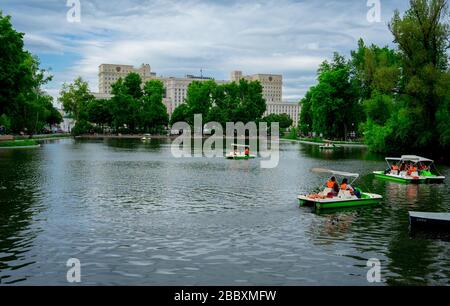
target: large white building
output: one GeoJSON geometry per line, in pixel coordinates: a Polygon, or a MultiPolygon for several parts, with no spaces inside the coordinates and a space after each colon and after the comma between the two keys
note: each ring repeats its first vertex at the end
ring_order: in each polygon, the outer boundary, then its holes
{"type": "Polygon", "coordinates": [[[300,107],[299,103],[286,103],[288,102],[280,103],[269,103],[271,102],[267,103],[267,109],[265,113],[264,112],[264,116],[266,116],[270,114],[287,114],[293,121],[293,125],[297,128],[299,120],[300,107]]]}
{"type": "MultiPolygon", "coordinates": [[[[112,64],[103,64],[99,66],[99,92],[93,94],[98,98],[107,98],[111,97],[111,85],[121,78],[126,77],[130,72],[138,73],[144,82],[154,79],[157,79],[163,82],[165,89],[165,95],[163,101],[167,108],[168,113],[171,115],[176,107],[183,103],[187,97],[187,90],[190,83],[194,81],[206,81],[212,79],[201,76],[188,75],[184,77],[169,77],[157,76],[151,69],[150,65],[144,64],[137,68],[130,65],[112,64]]],[[[293,120],[296,126],[298,122],[298,117],[299,105],[295,103],[282,103],[282,93],[283,79],[282,75],[270,74],[243,75],[242,71],[231,71],[230,81],[220,80],[215,83],[222,84],[237,81],[244,79],[251,81],[259,81],[263,89],[263,95],[268,105],[267,110],[265,115],[274,113],[277,114],[287,113],[293,120]]]]}

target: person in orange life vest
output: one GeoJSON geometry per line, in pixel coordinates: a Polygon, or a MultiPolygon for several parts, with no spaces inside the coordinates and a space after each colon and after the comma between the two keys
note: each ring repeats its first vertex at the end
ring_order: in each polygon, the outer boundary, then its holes
{"type": "Polygon", "coordinates": [[[342,191],[343,190],[347,190],[350,191],[351,194],[354,194],[354,189],[350,184],[349,186],[347,178],[344,178],[342,182],[340,187],[342,191]]]}
{"type": "Polygon", "coordinates": [[[336,195],[337,195],[339,191],[339,187],[336,181],[336,179],[333,175],[326,183],[326,187],[332,189],[335,196],[336,195]]]}
{"type": "Polygon", "coordinates": [[[250,155],[250,151],[248,147],[246,147],[244,153],[246,154],[244,155],[248,157],[250,155]]]}
{"type": "Polygon", "coordinates": [[[395,164],[393,166],[392,164],[391,170],[390,172],[394,174],[398,174],[399,172],[399,166],[395,164]]]}

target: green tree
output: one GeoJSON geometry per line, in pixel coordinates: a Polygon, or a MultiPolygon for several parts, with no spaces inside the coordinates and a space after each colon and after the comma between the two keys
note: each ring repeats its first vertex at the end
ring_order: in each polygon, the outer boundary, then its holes
{"type": "Polygon", "coordinates": [[[281,129],[286,129],[292,126],[293,124],[293,120],[286,114],[271,114],[261,119],[261,121],[266,122],[268,122],[267,123],[269,127],[271,123],[278,122],[281,129]]]}
{"type": "Polygon", "coordinates": [[[77,121],[83,120],[87,120],[87,112],[86,112],[88,104],[96,98],[91,94],[89,88],[88,83],[84,81],[81,77],[77,77],[72,84],[64,83],[60,92],[59,102],[61,103],[65,112],[72,118],[77,121]]]}
{"type": "Polygon", "coordinates": [[[450,27],[447,0],[410,0],[410,7],[402,17],[397,10],[391,21],[389,27],[394,37],[394,42],[398,45],[401,61],[404,83],[404,90],[402,100],[404,111],[396,118],[400,120],[406,118],[410,120],[403,120],[400,130],[394,128],[394,137],[403,144],[405,148],[414,149],[421,151],[432,151],[438,143],[445,147],[449,144],[445,135],[446,131],[442,129],[442,120],[445,116],[446,103],[450,84],[448,77],[448,53],[450,34],[450,27]]]}
{"type": "Polygon", "coordinates": [[[139,106],[140,102],[135,99],[128,93],[128,89],[121,77],[117,82],[112,85],[112,90],[111,107],[113,120],[112,121],[112,125],[116,131],[125,131],[134,132],[135,127],[138,120],[140,107],[139,106]]]}
{"type": "Polygon", "coordinates": [[[112,118],[111,101],[106,99],[102,99],[96,100],[94,99],[87,104],[87,121],[100,125],[103,132],[105,126],[111,126],[112,122],[112,118]]]}
{"type": "Polygon", "coordinates": [[[13,29],[9,16],[4,16],[0,11],[0,104],[0,115],[5,126],[12,132],[27,131],[30,135],[39,132],[44,126],[58,123],[62,120],[57,111],[53,106],[53,100],[41,90],[41,87],[52,79],[44,70],[39,68],[39,60],[23,49],[23,33],[19,33],[13,29]]]}
{"type": "Polygon", "coordinates": [[[312,132],[312,109],[311,111],[312,103],[312,92],[314,92],[314,87],[311,87],[309,91],[306,94],[304,98],[300,101],[301,109],[300,113],[299,126],[300,132],[304,135],[306,135],[312,132]]]}
{"type": "Polygon", "coordinates": [[[332,62],[324,61],[318,69],[318,84],[310,89],[302,101],[301,120],[301,126],[302,132],[307,132],[312,131],[321,134],[325,137],[336,138],[346,138],[347,133],[358,128],[358,124],[364,120],[362,109],[358,95],[358,92],[351,78],[351,64],[341,55],[335,53],[332,62]]]}
{"type": "Polygon", "coordinates": [[[126,93],[135,99],[139,99],[141,98],[143,94],[141,86],[142,86],[142,80],[139,74],[133,72],[128,74],[125,78],[123,83],[124,83],[126,93]]]}
{"type": "Polygon", "coordinates": [[[164,127],[168,125],[169,120],[166,107],[163,102],[164,89],[164,85],[161,81],[157,80],[150,80],[145,84],[143,92],[144,92],[142,99],[143,104],[142,119],[141,119],[144,129],[153,132],[157,132],[161,131],[164,127]]]}
{"type": "Polygon", "coordinates": [[[187,104],[184,103],[175,108],[170,119],[170,124],[171,126],[178,122],[187,122],[189,115],[189,110],[187,104]]]}

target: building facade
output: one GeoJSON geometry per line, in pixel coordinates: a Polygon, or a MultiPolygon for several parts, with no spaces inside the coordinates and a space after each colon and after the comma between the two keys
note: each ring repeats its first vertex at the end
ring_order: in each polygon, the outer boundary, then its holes
{"type": "MultiPolygon", "coordinates": [[[[151,69],[150,65],[144,64],[137,68],[130,65],[103,64],[99,66],[99,92],[95,94],[96,98],[106,98],[111,97],[111,86],[121,78],[125,78],[130,72],[138,73],[144,82],[155,79],[162,81],[165,89],[165,93],[163,101],[167,108],[169,115],[171,115],[176,107],[183,103],[187,97],[188,85],[194,81],[204,81],[211,80],[211,78],[188,75],[184,77],[169,77],[157,76],[151,69]]],[[[230,77],[230,81],[220,80],[215,82],[219,84],[223,84],[231,82],[237,82],[242,79],[250,81],[259,81],[262,86],[263,92],[263,96],[267,103],[267,110],[265,115],[287,113],[293,120],[296,126],[298,122],[298,116],[299,105],[294,103],[282,103],[282,93],[283,79],[282,75],[272,74],[265,74],[243,75],[242,71],[232,71],[230,77]]]]}
{"type": "Polygon", "coordinates": [[[244,76],[242,71],[232,71],[230,75],[230,80],[237,82],[241,79],[245,79],[249,81],[259,81],[262,86],[263,90],[263,96],[267,103],[282,103],[282,92],[283,80],[282,75],[272,74],[260,74],[250,75],[244,76]]]}
{"type": "Polygon", "coordinates": [[[289,103],[285,102],[283,103],[267,103],[267,109],[263,116],[266,116],[272,114],[286,114],[293,120],[293,124],[296,128],[298,126],[300,110],[300,105],[297,103],[289,103]]]}

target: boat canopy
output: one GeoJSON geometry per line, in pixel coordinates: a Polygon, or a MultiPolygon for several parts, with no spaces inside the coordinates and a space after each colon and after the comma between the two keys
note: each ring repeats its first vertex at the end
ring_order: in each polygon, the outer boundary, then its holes
{"type": "Polygon", "coordinates": [[[251,146],[246,145],[233,144],[230,146],[234,147],[243,148],[248,148],[251,146]]]}
{"type": "Polygon", "coordinates": [[[390,157],[386,158],[386,161],[408,161],[417,163],[420,162],[434,162],[433,160],[418,156],[414,155],[404,155],[400,158],[396,158],[390,157]]]}
{"type": "Polygon", "coordinates": [[[355,173],[345,172],[328,169],[320,168],[314,168],[310,171],[317,173],[325,173],[333,175],[348,177],[358,178],[359,176],[359,174],[355,173]]]}

